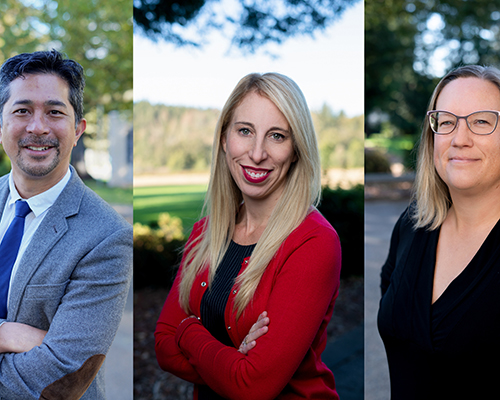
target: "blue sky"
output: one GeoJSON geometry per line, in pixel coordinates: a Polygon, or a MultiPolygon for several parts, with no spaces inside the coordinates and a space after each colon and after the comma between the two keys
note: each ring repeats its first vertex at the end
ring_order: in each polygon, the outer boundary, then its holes
{"type": "Polygon", "coordinates": [[[228,54],[229,40],[217,33],[213,33],[209,38],[210,43],[200,50],[186,47],[178,48],[168,43],[155,43],[139,35],[134,35],[134,101],[147,100],[152,103],[220,109],[236,84],[245,75],[252,72],[278,72],[286,75],[295,80],[304,93],[311,110],[318,110],[325,102],[336,112],[343,111],[350,116],[362,115],[364,110],[364,2],[360,1],[344,13],[341,19],[323,32],[317,32],[314,38],[306,36],[289,40],[280,46],[270,46],[269,49],[279,57],[274,59],[260,52],[255,55],[242,55],[236,51],[228,54]]]}

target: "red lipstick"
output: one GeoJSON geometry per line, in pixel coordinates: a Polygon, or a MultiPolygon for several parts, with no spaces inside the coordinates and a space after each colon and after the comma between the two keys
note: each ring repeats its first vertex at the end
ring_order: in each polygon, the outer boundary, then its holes
{"type": "Polygon", "coordinates": [[[243,174],[246,180],[251,183],[260,183],[266,180],[269,175],[271,171],[272,170],[242,166],[243,174]]]}

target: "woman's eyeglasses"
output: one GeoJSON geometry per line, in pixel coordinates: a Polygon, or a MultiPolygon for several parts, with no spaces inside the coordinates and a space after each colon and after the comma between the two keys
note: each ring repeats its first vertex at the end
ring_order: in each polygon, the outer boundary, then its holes
{"type": "Polygon", "coordinates": [[[433,132],[437,134],[444,135],[449,134],[455,130],[458,125],[458,120],[463,118],[466,122],[468,127],[474,134],[481,135],[488,135],[494,132],[497,126],[500,113],[500,111],[477,111],[465,116],[459,116],[447,111],[434,110],[427,112],[430,126],[433,132]]]}

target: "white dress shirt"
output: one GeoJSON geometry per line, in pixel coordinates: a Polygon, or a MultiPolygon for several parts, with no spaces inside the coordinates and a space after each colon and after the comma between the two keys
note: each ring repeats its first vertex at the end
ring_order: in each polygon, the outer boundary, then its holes
{"type": "Polygon", "coordinates": [[[10,289],[20,261],[34,234],[47,213],[48,209],[52,206],[67,184],[71,177],[71,172],[69,168],[67,174],[55,185],[46,191],[39,194],[28,199],[23,199],[19,194],[16,188],[13,179],[11,172],[9,176],[9,195],[5,204],[3,212],[0,221],[0,243],[3,238],[10,224],[15,216],[15,202],[18,200],[25,200],[32,211],[26,216],[25,221],[24,232],[17,257],[13,267],[10,280],[8,298],[10,294],[10,289]]]}

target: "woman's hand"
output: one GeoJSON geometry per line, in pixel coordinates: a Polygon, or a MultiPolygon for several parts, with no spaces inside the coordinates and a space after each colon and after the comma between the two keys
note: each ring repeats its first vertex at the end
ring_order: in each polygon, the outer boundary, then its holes
{"type": "Polygon", "coordinates": [[[259,315],[257,322],[253,324],[248,334],[244,339],[239,348],[238,351],[246,355],[252,349],[256,346],[256,340],[265,334],[268,330],[268,325],[270,320],[267,316],[267,312],[265,311],[259,315]]]}

